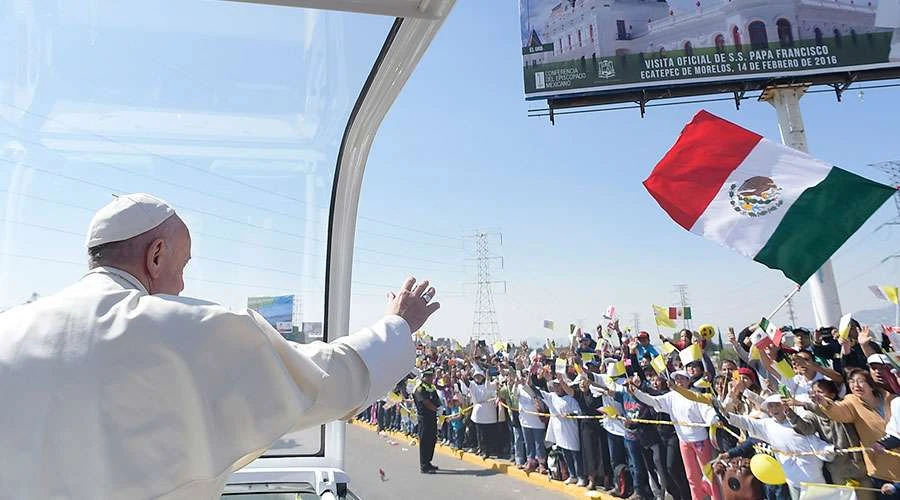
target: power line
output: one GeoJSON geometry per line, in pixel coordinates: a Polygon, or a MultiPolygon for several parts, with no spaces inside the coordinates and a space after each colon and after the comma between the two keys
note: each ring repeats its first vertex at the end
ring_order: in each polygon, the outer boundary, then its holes
{"type": "MultiPolygon", "coordinates": [[[[126,144],[96,132],[75,127],[56,118],[45,115],[23,108],[9,104],[3,104],[29,115],[45,119],[49,122],[57,122],[103,140],[109,143],[166,161],[219,179],[237,184],[243,187],[287,200],[296,203],[305,205],[306,201],[296,197],[275,191],[208,170],[203,168],[138,147],[132,144],[126,144]]],[[[366,220],[376,222],[410,231],[426,234],[436,234],[409,227],[371,217],[365,217],[366,220]]],[[[440,236],[452,239],[461,239],[453,236],[440,236]]],[[[315,208],[328,209],[324,205],[315,208]]],[[[10,124],[10,120],[3,120],[10,124]]]]}
{"type": "MultiPolygon", "coordinates": [[[[319,277],[297,273],[280,269],[263,267],[215,258],[198,255],[191,258],[195,260],[215,262],[245,268],[276,272],[282,274],[286,274],[299,277],[319,280],[319,277]]],[[[73,236],[80,238],[84,236],[82,233],[18,220],[7,219],[3,218],[0,222],[20,225],[73,236]]],[[[403,266],[353,260],[357,264],[367,264],[407,269],[411,266],[403,266]]],[[[386,286],[390,289],[390,285],[370,284],[372,286],[386,286]]],[[[414,268],[418,271],[430,271],[427,269],[414,268]]],[[[368,284],[355,281],[356,284],[368,284]]]]}
{"type": "MultiPolygon", "coordinates": [[[[311,237],[306,235],[264,226],[240,220],[227,217],[204,210],[188,207],[184,205],[178,205],[178,209],[184,211],[208,216],[236,224],[276,233],[300,239],[308,239],[312,241],[324,244],[323,240],[311,237]]],[[[15,164],[20,167],[28,169],[48,175],[91,186],[105,191],[111,194],[121,194],[124,190],[82,178],[68,175],[27,164],[23,164],[10,160],[0,159],[0,163],[15,164]]],[[[462,250],[463,248],[448,245],[426,242],[398,237],[377,234],[383,236],[394,239],[399,239],[407,242],[443,248],[449,248],[455,250],[462,250]]]]}
{"type": "MultiPolygon", "coordinates": [[[[253,284],[239,282],[215,280],[199,277],[188,274],[184,277],[188,281],[197,281],[230,286],[237,286],[247,288],[266,289],[272,291],[284,292],[288,289],[284,287],[276,287],[271,285],[253,284]]],[[[0,256],[7,257],[24,259],[75,266],[86,270],[87,261],[80,262],[34,255],[27,255],[8,252],[0,252],[0,256]]],[[[397,288],[396,286],[384,285],[353,281],[353,285],[385,287],[389,289],[397,288]]],[[[445,292],[440,292],[440,296],[445,297],[459,297],[464,295],[460,292],[456,291],[449,291],[445,292]]],[[[367,293],[351,292],[351,296],[383,296],[383,294],[377,293],[367,293]]],[[[323,293],[323,288],[295,291],[295,293],[323,293]]]]}
{"type": "MultiPolygon", "coordinates": [[[[325,256],[318,254],[314,254],[292,249],[256,243],[241,239],[192,230],[193,234],[248,246],[273,250],[300,255],[322,258],[325,256]]],[[[0,190],[0,193],[32,199],[46,203],[77,209],[93,214],[96,209],[79,205],[34,195],[4,190],[0,190]]],[[[354,251],[364,251],[382,255],[442,265],[447,264],[445,262],[413,256],[384,252],[372,249],[356,247],[354,251]]],[[[462,272],[462,269],[454,269],[420,268],[415,266],[391,264],[362,260],[354,258],[354,262],[387,267],[412,268],[424,271],[443,272],[462,272]]],[[[10,221],[14,223],[27,224],[22,221],[10,221]]]]}

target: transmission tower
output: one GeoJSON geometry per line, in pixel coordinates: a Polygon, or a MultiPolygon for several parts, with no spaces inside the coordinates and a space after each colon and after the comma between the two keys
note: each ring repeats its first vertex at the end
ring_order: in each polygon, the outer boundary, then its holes
{"type": "MultiPolygon", "coordinates": [[[[896,187],[900,187],[900,160],[891,160],[868,165],[884,171],[889,177],[891,184],[896,187]]],[[[894,218],[880,225],[876,230],[877,231],[886,226],[900,225],[900,190],[893,197],[897,214],[894,218]]],[[[897,258],[900,258],[900,253],[895,253],[884,258],[882,262],[897,258]]]]}
{"type": "Polygon", "coordinates": [[[636,337],[640,330],[640,314],[636,313],[632,313],[633,331],[633,333],[636,337]]]}
{"type": "Polygon", "coordinates": [[[499,284],[503,284],[505,293],[506,287],[506,282],[501,280],[492,280],[492,262],[499,260],[501,270],[503,266],[503,260],[501,256],[491,254],[489,247],[489,240],[493,237],[497,237],[502,246],[502,234],[498,232],[478,231],[470,237],[474,240],[475,260],[477,264],[476,282],[472,283],[476,286],[474,313],[472,331],[473,338],[484,340],[490,345],[499,340],[499,331],[495,308],[493,286],[499,284]]]}
{"type": "MultiPolygon", "coordinates": [[[[680,298],[680,304],[683,312],[685,308],[690,306],[688,295],[688,286],[685,284],[677,284],[673,286],[675,286],[680,298]]],[[[692,329],[692,325],[691,320],[684,317],[682,317],[682,328],[692,329]]]]}

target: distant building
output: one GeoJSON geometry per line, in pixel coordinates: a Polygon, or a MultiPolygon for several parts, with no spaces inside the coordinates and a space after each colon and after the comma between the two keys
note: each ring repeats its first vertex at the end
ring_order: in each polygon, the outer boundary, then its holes
{"type": "MultiPolygon", "coordinates": [[[[543,40],[534,30],[526,45],[536,41],[554,45],[551,52],[542,56],[538,62],[550,62],[636,53],[683,51],[689,54],[694,47],[717,47],[724,52],[726,46],[733,46],[739,50],[749,48],[766,48],[775,41],[783,47],[793,46],[796,40],[815,40],[821,44],[825,38],[834,38],[835,43],[861,43],[859,37],[870,32],[884,30],[875,27],[876,0],[667,0],[564,0],[552,8],[543,31],[543,40]]],[[[533,63],[526,58],[526,64],[533,63]]]]}

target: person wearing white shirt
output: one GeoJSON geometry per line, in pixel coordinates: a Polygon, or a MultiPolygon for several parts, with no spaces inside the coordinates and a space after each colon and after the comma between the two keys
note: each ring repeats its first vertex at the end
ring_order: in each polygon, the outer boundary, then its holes
{"type": "Polygon", "coordinates": [[[493,426],[498,422],[497,407],[497,392],[496,383],[487,381],[484,371],[476,364],[474,368],[473,380],[468,383],[467,391],[470,396],[473,407],[471,419],[476,426],[476,433],[478,442],[479,454],[486,459],[494,450],[495,444],[493,437],[493,426]]]}
{"type": "Polygon", "coordinates": [[[6,408],[0,439],[5,464],[0,469],[0,484],[4,498],[145,499],[219,499],[229,474],[260,456],[285,433],[352,416],[388,392],[414,365],[415,349],[411,336],[439,306],[428,302],[435,292],[427,283],[410,278],[388,304],[386,316],[372,327],[330,343],[295,344],[286,340],[254,311],[233,313],[212,302],[178,296],[184,287],[183,272],[192,254],[189,229],[166,202],[145,194],[122,195],[96,213],[88,230],[87,246],[91,270],[76,283],[58,293],[0,314],[0,396],[6,408]]]}
{"type": "Polygon", "coordinates": [[[801,483],[825,483],[823,468],[824,462],[832,460],[834,447],[813,435],[802,435],[796,432],[789,421],[780,396],[773,395],[766,398],[765,403],[769,418],[756,419],[733,414],[726,415],[730,424],[746,431],[750,437],[767,442],[775,451],[776,458],[782,464],[793,499],[798,500],[802,489],[801,483]],[[808,453],[813,451],[819,455],[791,455],[795,453],[808,453]]]}
{"type": "Polygon", "coordinates": [[[566,484],[576,484],[584,487],[587,483],[583,468],[578,424],[576,420],[568,417],[581,414],[580,406],[574,396],[574,392],[562,375],[558,373],[557,380],[548,380],[548,387],[551,392],[541,391],[541,395],[547,406],[551,415],[547,432],[548,439],[558,445],[563,451],[569,474],[566,484]]]}
{"type": "Polygon", "coordinates": [[[538,413],[540,413],[538,400],[540,396],[535,393],[533,388],[527,384],[532,380],[526,380],[523,373],[523,378],[515,387],[519,400],[519,419],[525,439],[527,460],[526,471],[531,472],[538,468],[545,468],[546,460],[545,438],[546,428],[538,413]]]}
{"type": "MultiPolygon", "coordinates": [[[[658,411],[669,414],[680,441],[680,449],[693,500],[703,500],[704,496],[709,495],[715,500],[721,500],[719,490],[703,478],[702,467],[713,459],[715,453],[709,438],[709,425],[717,418],[712,407],[693,401],[674,391],[657,396],[652,396],[630,386],[629,387],[635,398],[658,411]],[[678,425],[679,422],[696,424],[692,426],[678,425]]],[[[673,382],[684,389],[690,389],[691,379],[687,372],[679,370],[672,373],[673,382]]]]}
{"type": "MultiPolygon", "coordinates": [[[[607,442],[608,456],[612,465],[627,463],[626,452],[624,438],[626,430],[621,419],[615,418],[605,418],[602,422],[603,429],[607,432],[607,442]]],[[[596,385],[614,392],[624,390],[624,386],[619,382],[623,380],[624,375],[617,370],[614,364],[608,364],[606,374],[612,383],[608,384],[602,376],[593,375],[596,385]]],[[[604,407],[609,407],[615,410],[616,415],[625,415],[624,406],[612,396],[605,392],[601,392],[592,387],[595,395],[602,395],[604,407]]]]}

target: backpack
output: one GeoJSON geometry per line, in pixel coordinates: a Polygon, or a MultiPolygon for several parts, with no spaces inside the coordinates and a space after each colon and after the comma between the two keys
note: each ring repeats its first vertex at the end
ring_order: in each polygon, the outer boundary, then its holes
{"type": "Polygon", "coordinates": [[[563,481],[568,479],[568,473],[563,453],[555,444],[548,453],[547,458],[547,463],[548,475],[552,480],[563,481]]]}
{"type": "Polygon", "coordinates": [[[632,495],[633,491],[629,467],[627,464],[617,464],[613,470],[613,485],[614,487],[613,494],[622,498],[626,498],[632,495]]]}

